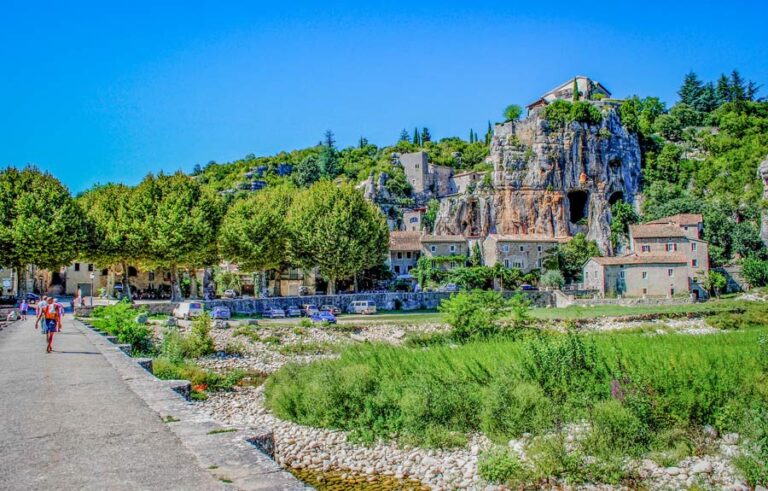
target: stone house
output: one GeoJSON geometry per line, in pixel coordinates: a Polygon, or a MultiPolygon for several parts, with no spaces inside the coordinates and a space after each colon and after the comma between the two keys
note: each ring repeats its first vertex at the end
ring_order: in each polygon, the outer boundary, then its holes
{"type": "Polygon", "coordinates": [[[489,234],[483,243],[483,249],[484,265],[493,266],[500,263],[505,267],[519,269],[525,273],[529,272],[534,269],[541,269],[548,250],[553,248],[569,239],[568,237],[556,238],[537,235],[522,234],[518,235],[505,235],[489,234]]]}
{"type": "Polygon", "coordinates": [[[481,183],[484,176],[483,173],[472,171],[468,171],[453,175],[448,186],[452,194],[464,194],[481,183]]]}
{"type": "Polygon", "coordinates": [[[417,208],[403,211],[403,220],[402,226],[405,231],[413,232],[415,231],[417,232],[422,230],[423,224],[423,218],[427,208],[421,207],[417,208]]]}
{"type": "Polygon", "coordinates": [[[672,297],[676,295],[689,293],[688,269],[686,259],[680,254],[666,254],[664,255],[630,255],[618,257],[596,257],[590,258],[583,268],[583,288],[590,290],[596,290],[608,296],[621,295],[633,297],[672,297]]]}
{"type": "MultiPolygon", "coordinates": [[[[470,248],[466,238],[460,235],[421,235],[421,253],[428,257],[462,256],[468,257],[470,252],[470,248]]],[[[464,266],[464,262],[459,261],[457,257],[458,260],[440,264],[442,269],[452,269],[457,267],[464,266]]]]}
{"type": "Polygon", "coordinates": [[[565,100],[572,101],[574,98],[574,81],[575,83],[581,100],[588,100],[596,97],[603,97],[607,98],[611,97],[611,93],[600,82],[592,80],[587,77],[582,75],[578,75],[547,92],[538,99],[527,106],[529,112],[542,108],[557,100],[565,100]]]}
{"type": "Polygon", "coordinates": [[[420,151],[419,152],[405,153],[399,155],[398,160],[405,172],[406,178],[413,188],[413,192],[416,196],[431,195],[437,197],[445,196],[452,194],[451,189],[451,179],[453,175],[453,168],[430,163],[426,152],[420,151]]]}
{"type": "Polygon", "coordinates": [[[416,266],[421,253],[421,232],[415,231],[395,231],[390,233],[389,242],[388,264],[392,272],[397,276],[407,274],[416,266]]]}

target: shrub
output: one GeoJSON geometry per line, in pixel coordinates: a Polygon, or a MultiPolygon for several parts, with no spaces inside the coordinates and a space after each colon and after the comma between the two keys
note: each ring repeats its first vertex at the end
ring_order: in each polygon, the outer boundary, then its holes
{"type": "Polygon", "coordinates": [[[571,121],[572,108],[572,104],[567,101],[558,99],[545,107],[543,113],[544,117],[553,128],[562,128],[571,121]]]}
{"type": "Polygon", "coordinates": [[[480,476],[487,481],[496,484],[505,484],[514,487],[524,484],[529,477],[527,470],[521,462],[518,456],[503,448],[496,448],[483,453],[478,460],[478,472],[480,476]]]}
{"type": "Polygon", "coordinates": [[[760,287],[768,285],[768,261],[761,260],[756,258],[746,258],[742,264],[742,274],[752,287],[760,287]]]}
{"type": "Polygon", "coordinates": [[[312,323],[310,319],[306,318],[302,318],[299,322],[299,326],[304,328],[308,328],[312,327],[312,323]]]}
{"type": "Polygon", "coordinates": [[[550,428],[553,422],[554,411],[551,403],[539,386],[531,383],[516,383],[511,375],[502,373],[489,387],[484,398],[485,403],[482,409],[480,428],[493,440],[501,443],[527,432],[537,432],[550,428]]]}
{"type": "Polygon", "coordinates": [[[590,125],[594,125],[599,124],[602,120],[602,113],[592,103],[585,101],[577,101],[572,104],[570,116],[572,120],[590,125]]]}
{"type": "Polygon", "coordinates": [[[186,359],[197,358],[211,354],[215,351],[215,347],[213,339],[210,334],[211,318],[206,314],[194,320],[191,333],[182,335],[175,326],[168,327],[164,332],[163,341],[160,350],[162,356],[176,363],[180,362],[186,359]]]}
{"type": "Polygon", "coordinates": [[[755,487],[759,485],[768,485],[768,409],[761,407],[752,411],[752,419],[750,426],[750,441],[747,447],[745,454],[735,461],[737,467],[741,470],[750,486],[755,487]]]}
{"type": "Polygon", "coordinates": [[[553,478],[559,478],[567,475],[571,476],[578,475],[581,471],[581,456],[575,452],[569,452],[565,445],[565,438],[562,432],[534,438],[526,449],[526,455],[534,467],[533,475],[535,480],[541,480],[553,478]]]}
{"type": "Polygon", "coordinates": [[[456,341],[465,342],[473,338],[486,338],[499,332],[498,321],[504,313],[505,301],[499,293],[490,291],[473,291],[459,293],[440,303],[439,311],[445,314],[446,322],[452,326],[452,336],[456,341]]]}
{"type": "Polygon", "coordinates": [[[549,270],[543,274],[541,278],[539,283],[542,287],[555,288],[559,289],[562,288],[565,282],[564,278],[562,274],[559,270],[549,270]]]}
{"type": "Polygon", "coordinates": [[[92,322],[95,327],[117,337],[119,343],[131,344],[134,352],[141,353],[147,352],[151,349],[152,343],[152,334],[146,325],[137,323],[136,318],[141,315],[146,315],[146,309],[134,309],[129,301],[122,301],[113,305],[96,307],[92,314],[92,322]]]}
{"type": "Polygon", "coordinates": [[[647,441],[647,431],[643,424],[637,416],[616,399],[597,402],[592,410],[591,420],[592,428],[585,441],[585,448],[596,456],[608,456],[613,454],[626,455],[624,454],[637,455],[641,449],[641,445],[647,441]]]}
{"type": "Polygon", "coordinates": [[[530,320],[531,301],[523,295],[518,293],[511,298],[508,303],[512,314],[512,320],[515,327],[522,327],[527,325],[530,320]]]}
{"type": "Polygon", "coordinates": [[[243,356],[246,352],[245,348],[242,343],[236,342],[228,342],[225,346],[223,350],[225,354],[232,356],[243,356]]]}

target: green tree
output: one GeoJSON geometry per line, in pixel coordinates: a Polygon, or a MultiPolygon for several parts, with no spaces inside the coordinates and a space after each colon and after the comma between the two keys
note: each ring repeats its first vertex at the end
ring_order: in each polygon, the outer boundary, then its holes
{"type": "Polygon", "coordinates": [[[727,280],[725,276],[721,273],[716,271],[710,271],[705,277],[703,282],[703,286],[710,292],[714,292],[719,299],[721,293],[727,284],[727,280]]]}
{"type": "Polygon", "coordinates": [[[388,231],[385,219],[378,208],[364,199],[359,191],[348,185],[338,186],[328,181],[322,181],[301,192],[295,197],[288,214],[288,235],[287,252],[292,261],[307,270],[317,267],[320,274],[328,280],[328,294],[334,293],[336,280],[351,278],[361,271],[375,266],[382,262],[387,251],[388,231]]]}
{"type": "Polygon", "coordinates": [[[680,98],[680,103],[686,104],[690,106],[696,106],[702,96],[704,89],[705,88],[695,72],[691,71],[685,75],[683,83],[677,93],[680,98]]]}
{"type": "Polygon", "coordinates": [[[486,145],[490,145],[492,139],[493,133],[493,129],[490,121],[488,121],[488,127],[485,136],[485,143],[486,145]]]}
{"type": "Polygon", "coordinates": [[[547,257],[544,265],[546,269],[556,269],[561,271],[566,280],[580,281],[582,268],[589,258],[602,255],[595,241],[587,240],[583,233],[577,233],[569,242],[560,245],[547,251],[547,257]]]}
{"type": "Polygon", "coordinates": [[[559,289],[564,286],[565,282],[564,278],[562,274],[559,270],[547,270],[541,277],[539,283],[542,287],[559,289]]]}
{"type": "Polygon", "coordinates": [[[602,120],[602,115],[599,109],[591,103],[587,101],[578,101],[572,104],[571,109],[570,120],[571,120],[590,125],[598,125],[602,120]]]}
{"type": "Polygon", "coordinates": [[[421,134],[421,144],[424,145],[431,141],[431,135],[428,128],[423,126],[421,134]]]}
{"type": "Polygon", "coordinates": [[[0,172],[0,253],[0,266],[16,269],[19,293],[23,293],[26,287],[22,270],[28,265],[33,264],[41,268],[53,270],[70,263],[80,254],[84,245],[86,228],[82,213],[68,191],[55,177],[30,166],[23,169],[8,168],[0,172]]]}
{"type": "Polygon", "coordinates": [[[424,214],[422,221],[424,227],[427,232],[432,233],[434,230],[434,226],[436,221],[440,206],[440,202],[435,199],[431,199],[427,204],[427,208],[424,214]]]}
{"type": "Polygon", "coordinates": [[[614,203],[611,207],[611,240],[614,247],[616,247],[621,239],[626,237],[629,231],[629,225],[634,224],[639,222],[640,218],[632,205],[621,200],[614,203]]]}
{"type": "Polygon", "coordinates": [[[209,251],[216,240],[218,227],[223,210],[222,205],[213,194],[206,190],[194,179],[181,173],[170,175],[160,174],[156,177],[150,174],[137,186],[133,195],[132,205],[144,225],[144,232],[147,238],[147,249],[142,255],[143,262],[150,266],[166,268],[171,272],[172,290],[172,301],[179,301],[182,297],[180,289],[179,266],[186,266],[198,261],[200,251],[209,251]]]}
{"type": "Polygon", "coordinates": [[[523,113],[522,107],[518,105],[513,104],[506,107],[503,113],[503,117],[505,118],[505,122],[514,121],[519,120],[523,113]]]}
{"type": "Polygon", "coordinates": [[[88,246],[84,250],[83,257],[96,264],[109,268],[111,281],[113,271],[119,266],[122,273],[123,294],[132,299],[128,273],[129,265],[135,265],[147,251],[149,242],[143,216],[139,215],[133,205],[134,190],[122,184],[109,184],[92,188],[77,198],[78,203],[84,212],[89,232],[88,246]]]}
{"type": "Polygon", "coordinates": [[[742,264],[742,274],[749,284],[753,287],[759,287],[768,286],[768,261],[762,260],[755,258],[746,258],[742,264]]]}
{"type": "Polygon", "coordinates": [[[544,118],[553,128],[557,129],[564,128],[572,119],[572,103],[566,100],[558,99],[545,107],[543,113],[544,118]]]}
{"type": "Polygon", "coordinates": [[[578,88],[577,78],[574,78],[572,86],[572,100],[575,102],[580,100],[581,93],[580,92],[578,88]]]}
{"type": "Polygon", "coordinates": [[[295,166],[293,174],[292,174],[295,184],[300,187],[306,187],[318,181],[321,176],[321,171],[317,155],[308,155],[297,165],[295,166]]]}
{"type": "Polygon", "coordinates": [[[409,142],[410,140],[410,138],[407,130],[405,129],[403,129],[400,134],[399,139],[398,141],[403,142],[409,142]]]}
{"type": "Polygon", "coordinates": [[[466,342],[472,339],[487,338],[499,332],[500,328],[498,321],[508,309],[507,303],[499,293],[490,291],[472,291],[459,293],[441,302],[439,311],[445,314],[446,321],[452,328],[451,334],[452,338],[459,342],[466,342]]]}
{"type": "Polygon", "coordinates": [[[286,217],[290,209],[295,190],[286,186],[267,189],[235,203],[227,212],[222,221],[218,237],[219,250],[223,258],[238,264],[241,270],[261,271],[262,288],[263,290],[267,270],[274,269],[278,271],[277,278],[281,277],[279,273],[288,266],[286,254],[288,232],[286,217]]]}
{"type": "Polygon", "coordinates": [[[415,145],[420,146],[421,144],[420,136],[418,128],[415,127],[414,130],[413,134],[412,143],[415,145]]]}
{"type": "Polygon", "coordinates": [[[317,158],[317,169],[318,167],[320,177],[328,179],[332,179],[338,176],[341,170],[338,152],[334,147],[323,145],[317,158]]]}

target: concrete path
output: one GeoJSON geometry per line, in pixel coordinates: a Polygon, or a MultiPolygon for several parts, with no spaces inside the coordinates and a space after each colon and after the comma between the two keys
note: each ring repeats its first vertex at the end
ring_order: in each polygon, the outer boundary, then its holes
{"type": "Polygon", "coordinates": [[[223,486],[200,466],[196,458],[182,444],[166,423],[137,396],[85,335],[73,323],[71,316],[66,317],[63,332],[56,335],[53,354],[46,354],[44,338],[30,320],[11,324],[0,331],[0,490],[56,489],[165,490],[219,489],[223,486]]]}

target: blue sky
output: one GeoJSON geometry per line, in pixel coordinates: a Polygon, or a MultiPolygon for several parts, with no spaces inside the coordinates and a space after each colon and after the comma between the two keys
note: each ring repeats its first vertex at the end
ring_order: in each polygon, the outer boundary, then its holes
{"type": "Polygon", "coordinates": [[[403,128],[428,126],[434,137],[467,136],[470,128],[480,132],[510,103],[524,104],[577,73],[602,81],[616,96],[657,95],[671,104],[683,75],[692,68],[705,80],[737,67],[746,77],[768,85],[768,4],[759,1],[635,2],[461,2],[420,0],[406,3],[203,1],[48,2],[1,0],[0,5],[0,167],[33,163],[57,176],[76,193],[98,182],[118,181],[134,184],[149,171],[191,170],[194,164],[237,159],[249,153],[262,155],[314,145],[331,128],[342,146],[353,144],[362,134],[375,144],[392,144],[403,128]]]}

